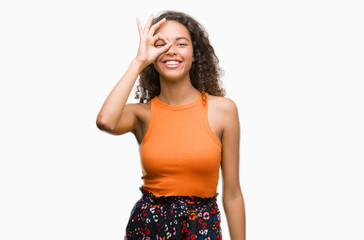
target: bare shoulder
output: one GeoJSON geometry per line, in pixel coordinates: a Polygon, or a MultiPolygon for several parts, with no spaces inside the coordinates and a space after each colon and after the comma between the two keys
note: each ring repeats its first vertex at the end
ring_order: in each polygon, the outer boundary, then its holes
{"type": "Polygon", "coordinates": [[[130,110],[135,112],[139,112],[144,110],[148,110],[148,107],[150,110],[150,101],[146,103],[129,103],[126,105],[129,109],[130,110]]]}
{"type": "Polygon", "coordinates": [[[239,123],[238,116],[237,107],[234,101],[227,97],[208,95],[208,116],[211,128],[221,142],[223,141],[224,132],[233,127],[234,129],[239,123]]]}
{"type": "Polygon", "coordinates": [[[146,103],[131,103],[127,105],[130,110],[131,111],[132,111],[135,117],[136,121],[132,132],[133,132],[139,144],[140,144],[146,132],[149,125],[151,110],[151,103],[150,101],[146,103]]]}
{"type": "Polygon", "coordinates": [[[237,106],[235,102],[231,99],[227,97],[217,96],[209,95],[209,98],[208,103],[214,110],[215,111],[219,111],[219,113],[224,114],[233,114],[237,112],[237,106]]]}
{"type": "Polygon", "coordinates": [[[134,103],[134,106],[135,104],[137,108],[144,109],[149,109],[151,104],[150,100],[149,102],[145,103],[134,103]]]}
{"type": "Polygon", "coordinates": [[[128,103],[126,106],[127,109],[128,107],[128,110],[133,112],[137,118],[139,120],[144,119],[146,114],[147,115],[150,114],[151,105],[150,101],[146,103],[128,103]]]}

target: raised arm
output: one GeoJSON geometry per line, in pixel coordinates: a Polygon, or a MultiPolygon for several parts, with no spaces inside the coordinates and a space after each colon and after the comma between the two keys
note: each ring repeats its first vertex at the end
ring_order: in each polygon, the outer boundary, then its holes
{"type": "Polygon", "coordinates": [[[106,99],[96,119],[96,124],[99,129],[114,134],[121,134],[132,131],[136,128],[137,121],[136,120],[136,112],[132,104],[126,104],[128,98],[138,76],[143,69],[150,64],[161,54],[169,49],[171,45],[163,35],[159,34],[154,35],[155,30],[166,20],[164,19],[151,26],[153,19],[153,15],[151,15],[143,30],[142,28],[139,19],[137,19],[138,30],[140,38],[138,53],[136,57],[132,61],[128,69],[112,90],[106,99]],[[162,47],[156,48],[154,43],[160,39],[168,43],[162,47]]]}
{"type": "Polygon", "coordinates": [[[240,134],[240,127],[237,107],[233,101],[227,98],[223,107],[223,115],[225,120],[222,141],[223,148],[222,149],[222,183],[223,187],[222,200],[227,219],[229,230],[231,240],[246,240],[246,235],[245,210],[244,201],[240,185],[239,176],[239,156],[240,134]]]}

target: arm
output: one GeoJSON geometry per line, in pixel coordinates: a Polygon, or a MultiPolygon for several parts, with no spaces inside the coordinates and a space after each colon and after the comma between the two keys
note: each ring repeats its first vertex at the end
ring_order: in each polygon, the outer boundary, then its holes
{"type": "Polygon", "coordinates": [[[223,179],[222,180],[223,188],[222,199],[224,210],[226,214],[229,230],[231,240],[246,240],[246,229],[245,210],[244,201],[240,185],[239,176],[239,158],[240,130],[238,112],[236,105],[232,100],[225,98],[227,99],[224,105],[223,112],[225,121],[222,142],[223,147],[222,150],[222,161],[221,166],[223,179]]]}
{"type": "Polygon", "coordinates": [[[98,129],[106,131],[115,134],[122,134],[136,129],[136,114],[131,104],[125,105],[138,76],[143,69],[154,61],[159,55],[168,50],[172,43],[168,43],[163,47],[157,49],[154,45],[155,42],[160,39],[167,42],[165,36],[158,34],[154,35],[155,30],[166,20],[164,19],[151,26],[153,19],[153,15],[151,15],[143,31],[139,19],[137,19],[138,28],[140,39],[139,49],[136,58],[131,63],[128,69],[113,89],[106,99],[97,117],[96,122],[98,129]]]}
{"type": "Polygon", "coordinates": [[[140,61],[134,59],[131,63],[128,69],[112,90],[106,99],[97,117],[96,121],[97,127],[101,130],[111,133],[116,134],[122,134],[131,131],[135,128],[136,124],[136,115],[132,109],[132,106],[126,105],[127,99],[131,92],[133,86],[138,76],[142,69],[142,65],[140,61]]]}

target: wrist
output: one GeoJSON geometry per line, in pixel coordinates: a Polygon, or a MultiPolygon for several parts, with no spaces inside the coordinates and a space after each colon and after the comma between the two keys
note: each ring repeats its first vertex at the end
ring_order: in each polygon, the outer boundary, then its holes
{"type": "Polygon", "coordinates": [[[132,65],[133,65],[138,68],[140,73],[142,71],[150,64],[145,63],[147,62],[145,61],[144,60],[139,58],[140,57],[135,57],[132,61],[132,65]]]}

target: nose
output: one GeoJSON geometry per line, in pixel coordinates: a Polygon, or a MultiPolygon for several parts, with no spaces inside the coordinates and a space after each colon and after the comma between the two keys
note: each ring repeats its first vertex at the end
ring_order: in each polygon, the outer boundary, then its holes
{"type": "Polygon", "coordinates": [[[174,44],[172,44],[172,45],[168,50],[166,53],[168,55],[175,55],[176,54],[176,50],[174,44]]]}

